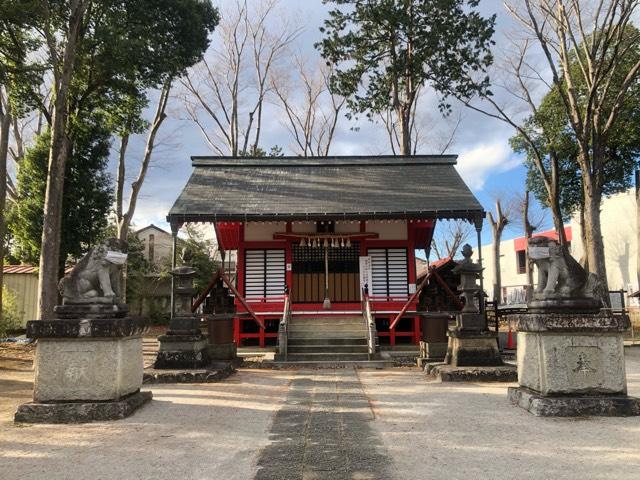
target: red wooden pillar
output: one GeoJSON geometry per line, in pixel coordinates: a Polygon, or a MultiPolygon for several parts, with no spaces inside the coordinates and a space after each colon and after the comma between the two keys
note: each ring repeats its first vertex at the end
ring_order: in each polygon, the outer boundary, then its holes
{"type": "Polygon", "coordinates": [[[261,327],[259,329],[259,346],[262,348],[266,347],[265,346],[265,329],[261,327]]]}
{"type": "Polygon", "coordinates": [[[420,317],[415,316],[413,324],[414,324],[413,330],[414,329],[413,343],[417,345],[422,337],[421,336],[420,317]]]}
{"type": "Polygon", "coordinates": [[[237,346],[241,346],[240,333],[240,327],[241,325],[240,320],[238,317],[234,317],[234,340],[237,346]]]}
{"type": "MultiPolygon", "coordinates": [[[[395,326],[394,328],[390,328],[389,330],[390,346],[395,346],[395,326]]],[[[391,316],[389,319],[390,324],[393,320],[393,319],[391,316]]]]}

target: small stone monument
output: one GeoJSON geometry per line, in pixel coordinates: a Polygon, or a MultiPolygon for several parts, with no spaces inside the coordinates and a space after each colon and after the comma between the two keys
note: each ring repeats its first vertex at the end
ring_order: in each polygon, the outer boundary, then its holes
{"type": "Polygon", "coordinates": [[[33,402],[21,405],[14,416],[17,422],[50,423],[77,423],[125,418],[151,398],[151,392],[141,392],[143,377],[143,355],[141,335],[146,331],[146,325],[139,320],[128,317],[127,306],[119,303],[119,285],[121,269],[127,258],[126,245],[117,239],[111,238],[90,250],[73,269],[59,282],[64,304],[54,307],[55,319],[31,321],[27,325],[27,336],[38,340],[35,361],[35,381],[33,402]]]}
{"type": "Polygon", "coordinates": [[[480,289],[477,283],[482,271],[482,267],[471,259],[473,251],[470,245],[466,244],[462,250],[463,260],[452,270],[460,276],[460,283],[459,287],[464,304],[463,310],[456,314],[456,325],[448,330],[448,345],[444,364],[432,364],[427,366],[426,371],[444,381],[510,381],[515,379],[515,367],[508,365],[504,365],[497,345],[497,333],[488,330],[485,315],[479,311],[476,301],[480,289]]]}
{"type": "Polygon", "coordinates": [[[518,329],[518,347],[517,351],[519,388],[509,388],[509,399],[515,404],[538,416],[584,416],[589,415],[612,416],[640,415],[640,399],[627,396],[623,342],[623,335],[630,325],[628,317],[612,315],[610,311],[600,310],[600,303],[594,294],[597,284],[596,278],[587,272],[554,240],[540,237],[531,239],[528,246],[529,255],[538,269],[538,282],[526,314],[513,315],[518,329]]]}
{"type": "Polygon", "coordinates": [[[426,296],[427,288],[424,288],[420,294],[417,308],[417,312],[420,317],[420,326],[422,338],[419,344],[419,356],[417,360],[418,367],[423,368],[426,363],[433,362],[442,362],[446,355],[448,343],[447,333],[449,320],[452,315],[450,312],[434,311],[430,311],[426,296]]]}
{"type": "Polygon", "coordinates": [[[208,316],[208,341],[207,350],[209,359],[213,362],[221,361],[237,363],[239,359],[237,355],[237,346],[234,341],[233,334],[234,329],[233,322],[236,312],[234,297],[229,293],[229,289],[224,286],[222,278],[219,278],[206,301],[206,310],[210,312],[208,316]]]}
{"type": "Polygon", "coordinates": [[[194,369],[206,366],[209,361],[207,353],[207,340],[200,330],[200,319],[191,311],[193,296],[197,293],[193,284],[197,271],[191,266],[192,252],[186,247],[181,254],[182,266],[176,268],[170,273],[174,278],[175,311],[172,316],[168,330],[165,335],[158,337],[160,345],[155,364],[156,369],[181,369],[185,368],[194,369]]]}

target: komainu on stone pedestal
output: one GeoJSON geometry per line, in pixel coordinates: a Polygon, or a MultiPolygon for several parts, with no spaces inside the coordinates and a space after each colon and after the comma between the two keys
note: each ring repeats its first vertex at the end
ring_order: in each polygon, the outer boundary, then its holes
{"type": "Polygon", "coordinates": [[[143,379],[142,335],[148,327],[142,321],[127,317],[127,306],[119,303],[118,288],[120,269],[126,260],[126,245],[116,239],[109,239],[91,250],[60,283],[64,304],[54,307],[55,319],[27,322],[27,337],[38,340],[35,361],[35,381],[33,402],[21,405],[15,415],[15,421],[38,423],[76,423],[120,419],[132,414],[138,407],[151,399],[151,392],[140,392],[143,379]]]}
{"type": "Polygon", "coordinates": [[[640,399],[627,396],[623,340],[623,336],[630,326],[627,316],[613,316],[611,312],[598,310],[599,302],[595,297],[596,279],[585,271],[568,253],[553,240],[531,239],[528,251],[539,269],[539,282],[527,313],[514,316],[518,334],[518,388],[509,388],[509,399],[537,416],[584,416],[589,415],[612,416],[640,415],[640,399]]]}

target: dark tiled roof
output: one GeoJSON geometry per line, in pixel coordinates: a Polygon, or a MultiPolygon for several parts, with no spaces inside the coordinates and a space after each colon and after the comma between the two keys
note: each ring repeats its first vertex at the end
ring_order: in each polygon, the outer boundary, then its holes
{"type": "Polygon", "coordinates": [[[456,156],[357,157],[302,158],[298,157],[263,158],[192,157],[194,169],[190,179],[169,213],[168,221],[174,223],[194,221],[255,220],[342,218],[459,218],[476,219],[484,215],[481,205],[455,170],[456,156]]]}

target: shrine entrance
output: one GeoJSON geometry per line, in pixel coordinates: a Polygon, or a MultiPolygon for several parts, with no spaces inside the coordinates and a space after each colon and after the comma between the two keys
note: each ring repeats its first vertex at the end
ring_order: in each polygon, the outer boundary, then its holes
{"type": "Polygon", "coordinates": [[[323,303],[326,294],[332,303],[356,303],[360,301],[359,259],[360,246],[357,241],[347,243],[343,240],[327,241],[326,247],[321,240],[305,246],[293,244],[292,249],[292,264],[293,282],[291,292],[291,299],[293,303],[323,303]]]}

